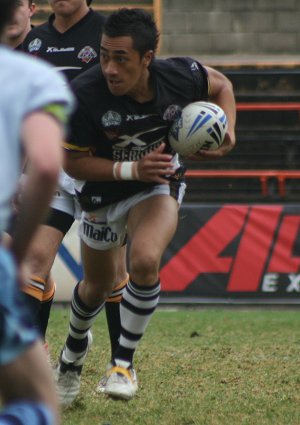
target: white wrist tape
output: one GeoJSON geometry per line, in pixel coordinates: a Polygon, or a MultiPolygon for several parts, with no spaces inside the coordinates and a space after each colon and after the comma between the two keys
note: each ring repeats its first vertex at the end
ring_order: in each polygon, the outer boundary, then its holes
{"type": "Polygon", "coordinates": [[[137,166],[137,162],[135,161],[126,161],[122,162],[115,162],[113,166],[113,176],[115,180],[138,180],[139,178],[137,166]]]}

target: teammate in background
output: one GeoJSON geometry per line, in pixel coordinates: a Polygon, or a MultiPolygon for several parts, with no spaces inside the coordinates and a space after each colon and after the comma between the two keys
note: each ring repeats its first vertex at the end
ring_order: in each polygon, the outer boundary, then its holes
{"type": "Polygon", "coordinates": [[[45,215],[56,185],[62,161],[62,143],[64,139],[64,126],[69,115],[72,102],[72,96],[63,78],[47,65],[10,49],[2,44],[6,27],[11,20],[17,4],[17,0],[0,0],[0,62],[5,65],[0,68],[1,95],[0,100],[0,227],[0,393],[3,409],[0,413],[0,425],[53,425],[59,423],[59,412],[56,393],[51,371],[49,367],[43,347],[31,322],[20,286],[22,282],[24,258],[34,232],[45,215]],[[11,218],[12,210],[11,201],[18,187],[22,159],[21,152],[27,157],[28,170],[27,179],[20,203],[19,214],[10,241],[5,244],[2,237],[11,218]],[[40,76],[33,80],[32,75],[40,76]]]}
{"type": "MultiPolygon", "coordinates": [[[[48,0],[54,13],[50,16],[48,22],[34,28],[28,35],[23,45],[23,50],[44,59],[54,65],[58,69],[63,70],[69,81],[81,73],[99,62],[100,40],[105,17],[89,8],[91,1],[81,0],[66,0],[62,1],[48,0]]],[[[76,219],[80,217],[80,208],[76,200],[73,180],[62,172],[60,176],[60,185],[51,205],[51,212],[45,224],[40,227],[37,236],[34,240],[28,258],[28,263],[32,274],[29,284],[25,289],[33,311],[37,312],[38,316],[36,320],[45,339],[50,311],[55,291],[55,285],[50,275],[50,271],[62,240],[76,219]]],[[[106,304],[106,310],[112,353],[117,346],[120,330],[119,304],[122,291],[128,280],[125,258],[125,247],[120,250],[119,267],[117,285],[106,304]]]]}
{"type": "Polygon", "coordinates": [[[104,391],[107,395],[128,400],[133,397],[137,389],[136,378],[132,371],[134,353],[158,304],[160,289],[159,271],[161,258],[177,227],[178,211],[185,190],[184,170],[176,154],[171,150],[168,141],[168,131],[181,108],[194,101],[208,99],[223,107],[228,119],[228,131],[221,147],[214,152],[199,151],[199,160],[221,157],[229,152],[235,144],[235,101],[231,83],[224,75],[213,69],[205,67],[192,58],[177,58],[158,60],[154,58],[159,36],[156,26],[151,16],[141,9],[128,9],[124,8],[109,16],[104,26],[100,52],[100,67],[94,67],[74,80],[72,86],[78,102],[78,107],[71,121],[71,132],[67,150],[66,171],[76,179],[76,191],[83,211],[79,228],[84,272],[84,279],[74,289],[72,304],[79,307],[80,317],[73,308],[70,319],[70,331],[60,356],[56,372],[56,378],[60,400],[65,404],[70,404],[79,392],[81,372],[88,349],[86,337],[116,279],[118,254],[125,232],[130,240],[129,259],[130,280],[123,292],[120,309],[121,319],[121,334],[118,349],[114,352],[112,368],[107,372],[108,379],[104,391]]]}
{"type": "Polygon", "coordinates": [[[36,7],[32,0],[17,0],[17,8],[14,14],[13,20],[8,24],[5,35],[6,39],[5,40],[6,44],[13,48],[17,50],[21,50],[22,45],[23,41],[28,33],[31,29],[31,17],[33,16],[36,7]]]}

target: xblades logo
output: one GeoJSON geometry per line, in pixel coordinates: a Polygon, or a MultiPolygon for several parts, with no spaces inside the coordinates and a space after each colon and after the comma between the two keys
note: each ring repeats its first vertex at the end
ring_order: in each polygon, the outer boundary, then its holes
{"type": "Polygon", "coordinates": [[[75,48],[73,47],[68,47],[64,48],[64,47],[59,48],[57,47],[53,47],[49,46],[47,49],[46,53],[58,53],[71,52],[75,50],[75,48]]]}

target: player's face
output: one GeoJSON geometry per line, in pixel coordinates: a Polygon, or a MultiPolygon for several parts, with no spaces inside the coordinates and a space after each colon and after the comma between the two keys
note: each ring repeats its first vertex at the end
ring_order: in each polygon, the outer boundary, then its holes
{"type": "Polygon", "coordinates": [[[68,17],[78,13],[80,10],[88,8],[87,7],[87,5],[86,0],[49,0],[49,4],[53,10],[54,13],[61,16],[68,17]]]}
{"type": "Polygon", "coordinates": [[[100,63],[103,74],[107,82],[109,90],[113,95],[118,96],[127,95],[137,100],[143,100],[143,94],[149,93],[149,74],[148,67],[153,56],[153,52],[149,51],[141,58],[139,52],[132,47],[132,38],[128,36],[110,38],[104,34],[101,41],[100,56],[100,63]]]}
{"type": "Polygon", "coordinates": [[[30,5],[29,4],[28,0],[18,0],[18,5],[15,10],[13,19],[7,28],[6,36],[9,39],[19,38],[23,33],[25,37],[30,29],[30,19],[34,12],[35,6],[34,4],[30,5]]]}

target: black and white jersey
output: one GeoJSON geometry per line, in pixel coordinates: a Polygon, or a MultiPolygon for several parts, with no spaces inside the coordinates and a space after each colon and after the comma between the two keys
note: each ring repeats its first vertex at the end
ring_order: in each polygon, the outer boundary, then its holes
{"type": "Polygon", "coordinates": [[[100,41],[102,30],[105,20],[104,16],[90,9],[88,13],[78,22],[62,34],[53,27],[54,15],[50,16],[47,22],[32,29],[23,42],[23,51],[27,52],[45,60],[53,65],[58,69],[64,72],[68,79],[70,81],[81,73],[99,62],[100,41]]]}
{"type": "MultiPolygon", "coordinates": [[[[151,79],[155,89],[155,98],[148,102],[140,103],[127,96],[116,96],[112,95],[101,72],[100,64],[95,66],[72,81],[72,87],[78,101],[78,107],[71,122],[71,136],[69,142],[65,147],[70,150],[86,151],[90,150],[95,155],[115,161],[135,161],[159,146],[162,142],[166,142],[168,152],[172,152],[174,156],[174,163],[178,158],[168,145],[168,134],[170,126],[183,107],[191,102],[199,100],[208,100],[208,82],[206,70],[197,61],[190,58],[155,59],[149,68],[151,79]]],[[[77,183],[79,200],[84,210],[90,211],[126,198],[153,186],[153,184],[136,181],[87,182],[77,183]]],[[[178,173],[169,179],[180,182],[184,178],[182,170],[178,162],[178,173]]]]}

